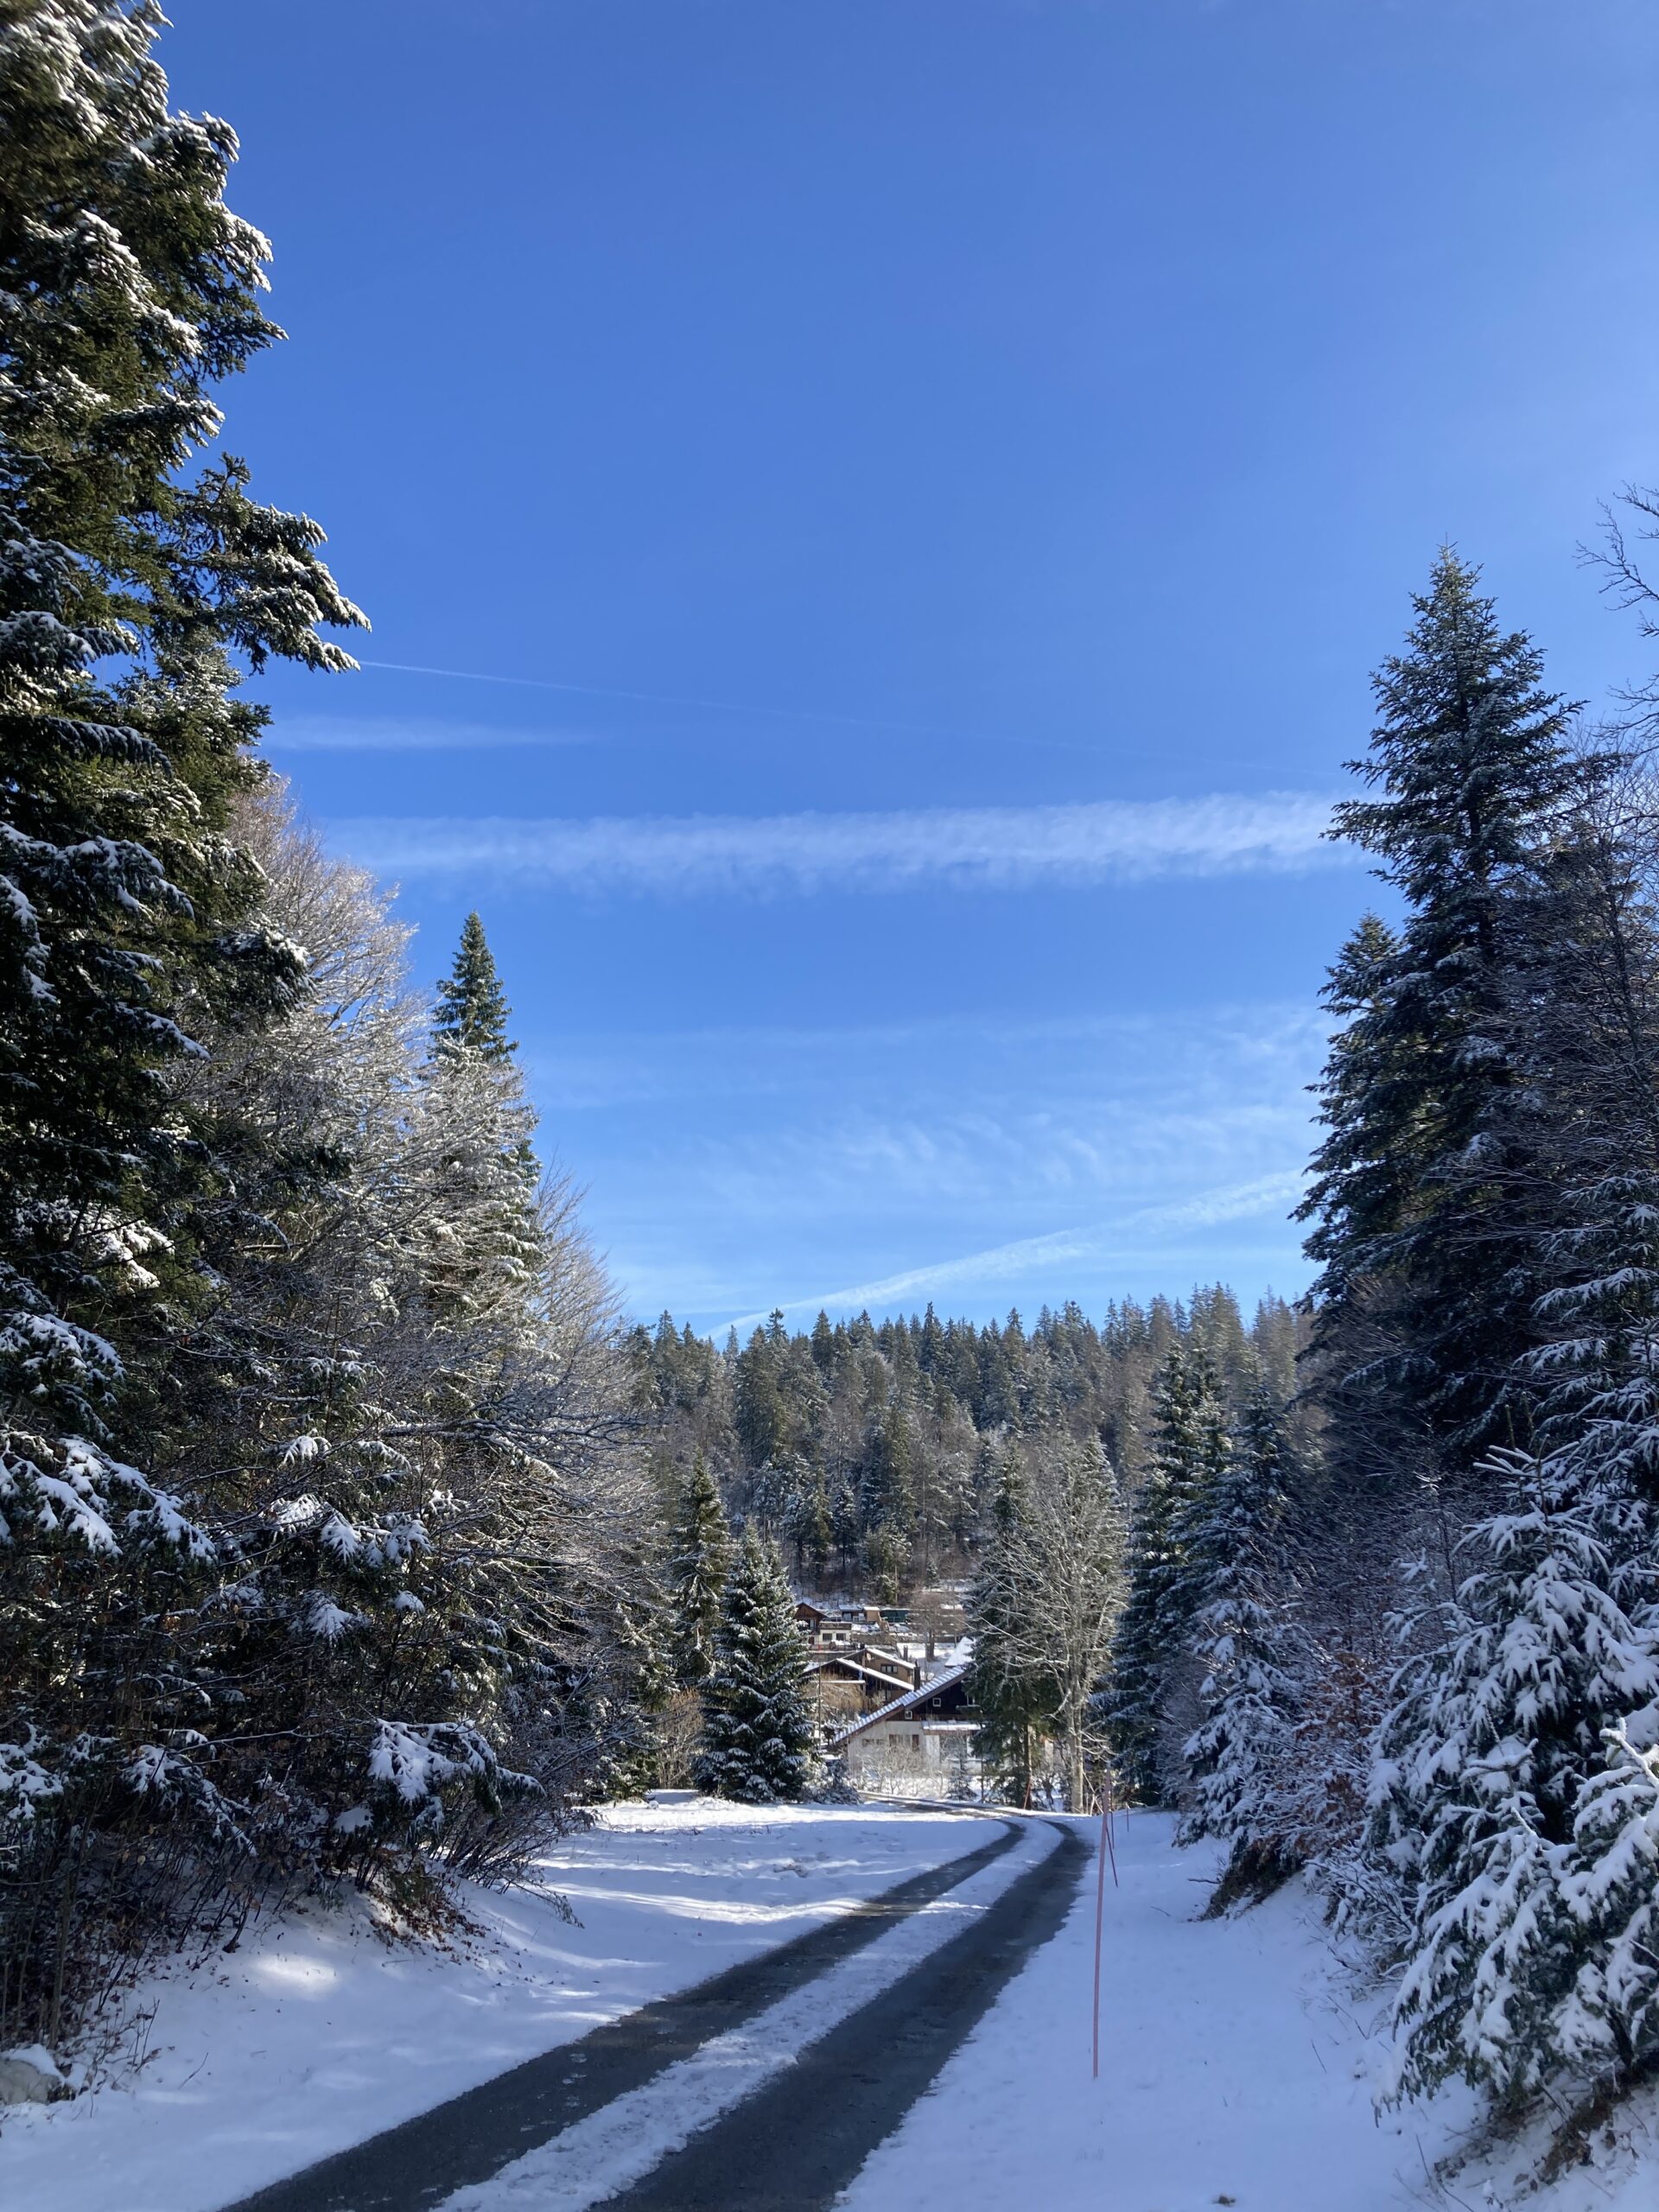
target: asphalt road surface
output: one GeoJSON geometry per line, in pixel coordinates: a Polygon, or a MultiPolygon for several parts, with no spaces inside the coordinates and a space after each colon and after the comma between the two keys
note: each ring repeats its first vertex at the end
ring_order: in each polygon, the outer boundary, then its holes
{"type": "MultiPolygon", "coordinates": [[[[1032,1951],[1058,1930],[1088,1856],[1076,1833],[1056,1825],[1056,1847],[1014,1880],[963,1929],[801,2052],[798,2059],[664,2158],[652,2173],[602,2202],[627,2212],[810,2212],[829,2205],[931,2082],[1032,1951]]],[[[434,2212],[456,2190],[480,2183],[799,1989],[1000,1858],[1018,1840],[1020,1823],[1006,1820],[987,1842],[945,1865],[906,1880],[817,1929],[677,1995],[641,2008],[229,2207],[226,2212],[434,2212]]]]}

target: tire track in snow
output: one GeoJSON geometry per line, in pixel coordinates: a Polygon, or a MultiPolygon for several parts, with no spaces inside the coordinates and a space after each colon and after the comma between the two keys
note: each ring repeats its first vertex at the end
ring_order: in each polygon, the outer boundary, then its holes
{"type": "Polygon", "coordinates": [[[416,2117],[237,2201],[225,2212],[429,2212],[459,2191],[486,2182],[511,2164],[563,2135],[819,1978],[995,1863],[1021,1839],[1020,1824],[1009,1820],[989,1841],[853,1905],[823,1925],[679,1993],[655,2001],[545,2052],[416,2117]]]}
{"type": "Polygon", "coordinates": [[[1069,1829],[1024,1825],[1007,1863],[986,1866],[866,1948],[750,2020],[493,2176],[442,2201],[442,2212],[585,2212],[601,2204],[625,2212],[811,2212],[829,2205],[922,2093],[1035,1946],[1054,1934],[1069,1909],[1086,1853],[1069,1829]]]}

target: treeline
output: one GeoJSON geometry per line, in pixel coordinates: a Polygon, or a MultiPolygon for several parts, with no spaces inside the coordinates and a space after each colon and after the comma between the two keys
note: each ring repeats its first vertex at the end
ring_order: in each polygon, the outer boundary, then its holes
{"type": "MultiPolygon", "coordinates": [[[[1375,857],[1394,912],[1363,921],[1334,967],[1327,995],[1335,1032],[1320,1093],[1323,1134],[1305,1212],[1319,1274],[1300,1386],[1321,1412],[1318,1453],[1301,1452],[1265,1401],[1236,1420],[1189,1360],[1172,1359],[1160,1382],[1149,1471],[1135,1499],[1127,1599],[1094,1712],[1123,1779],[1228,1847],[1223,1904],[1306,1868],[1347,1936],[1398,1974],[1396,2094],[1420,2094],[1459,2074],[1510,2112],[1541,2094],[1564,2113],[1639,2079],[1659,2056],[1659,819],[1646,753],[1656,699],[1638,700],[1622,729],[1587,731],[1546,683],[1537,648],[1501,626],[1472,570],[1446,552],[1417,605],[1406,649],[1377,675],[1378,725],[1357,772],[1370,791],[1338,808],[1337,830],[1375,857]]],[[[1606,556],[1625,596],[1653,598],[1617,534],[1606,556]]]]}
{"type": "Polygon", "coordinates": [[[266,244],[223,204],[235,137],[224,124],[173,114],[152,51],[160,11],[92,0],[21,0],[0,22],[0,2044],[47,2040],[148,1940],[239,1914],[295,1885],[345,1877],[413,1913],[444,1868],[499,1873],[561,1808],[628,1770],[648,1702],[651,1519],[608,1294],[560,1186],[543,1180],[486,946],[473,925],[435,1013],[409,984],[405,939],[378,888],[295,827],[256,750],[264,714],[237,698],[238,675],[277,656],[322,671],[352,665],[322,632],[362,622],[323,566],[315,524],[255,502],[240,461],[201,458],[220,422],[208,388],[281,335],[260,312],[266,244]]]}
{"type": "Polygon", "coordinates": [[[699,1452],[716,1476],[729,1509],[782,1542],[798,1577],[808,1585],[857,1584],[888,1601],[938,1580],[970,1577],[1011,1443],[1045,1464],[1065,1441],[1097,1443],[1126,1483],[1139,1480],[1155,1381],[1173,1347],[1191,1347],[1234,1395],[1262,1377],[1281,1404],[1294,1394],[1297,1351],[1306,1325],[1278,1297],[1263,1298],[1248,1325],[1228,1288],[1199,1288],[1189,1300],[1114,1305],[1097,1325],[1074,1304],[1042,1311],[1029,1331],[1015,1312],[1002,1324],[939,1319],[931,1306],[922,1316],[833,1322],[821,1313],[810,1331],[789,1331],[779,1312],[741,1344],[734,1331],[721,1348],[664,1313],[653,1331],[639,1326],[629,1337],[638,1404],[658,1428],[655,1465],[664,1491],[677,1496],[699,1452]]]}

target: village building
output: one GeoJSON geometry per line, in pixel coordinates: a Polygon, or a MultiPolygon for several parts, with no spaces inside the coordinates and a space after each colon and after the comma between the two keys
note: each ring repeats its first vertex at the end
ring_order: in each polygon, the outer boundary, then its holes
{"type": "Polygon", "coordinates": [[[826,1726],[839,1726],[850,1717],[869,1713],[916,1687],[916,1671],[910,1662],[895,1655],[861,1649],[856,1651],[827,1650],[810,1652],[807,1662],[810,1680],[817,1700],[820,1721],[826,1726]]]}
{"type": "Polygon", "coordinates": [[[982,1719],[973,1701],[965,1663],[922,1681],[887,1702],[829,1732],[828,1749],[845,1760],[849,1775],[861,1783],[892,1791],[930,1790],[934,1793],[974,1789],[977,1783],[981,1766],[974,1746],[982,1719]]]}
{"type": "Polygon", "coordinates": [[[878,1607],[863,1602],[842,1598],[819,1602],[802,1599],[796,1603],[796,1621],[810,1646],[846,1648],[860,1643],[881,1641],[887,1630],[886,1619],[878,1607]]]}

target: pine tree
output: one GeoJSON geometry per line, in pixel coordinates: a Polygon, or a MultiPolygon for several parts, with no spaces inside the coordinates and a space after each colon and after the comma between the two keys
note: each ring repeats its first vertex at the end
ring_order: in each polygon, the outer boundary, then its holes
{"type": "Polygon", "coordinates": [[[676,1677],[683,1687],[693,1688],[709,1675],[715,1661],[723,1599],[731,1562],[731,1541],[719,1491],[702,1451],[696,1452],[675,1529],[668,1580],[674,1624],[673,1638],[676,1677]]]}
{"type": "Polygon", "coordinates": [[[1194,1651],[1203,1675],[1199,1690],[1201,1720],[1184,1748],[1192,1787],[1183,1836],[1215,1836],[1230,1847],[1217,1896],[1262,1891],[1294,1869],[1294,1849],[1287,1845],[1277,1805],[1296,1708],[1294,1681],[1281,1660],[1286,1639],[1284,1602],[1290,1579],[1283,1547],[1283,1521],[1289,1502],[1287,1452],[1281,1410],[1270,1388],[1258,1377],[1204,1523],[1192,1539],[1193,1562],[1206,1594],[1193,1623],[1194,1651]]]}
{"type": "Polygon", "coordinates": [[[199,1838],[230,1847],[237,1815],[177,1738],[187,1701],[160,1626],[203,1595],[219,1548],[203,1520],[151,1478],[140,1410],[172,1388],[188,1319],[213,1293],[197,1254],[202,1209],[225,1199],[226,1129],[181,1084],[214,1021],[257,1029],[293,1007],[304,981],[296,949],[267,925],[261,874],[235,834],[238,813],[264,773],[248,752],[265,717],[232,697],[242,669],[282,656],[321,670],[353,664],[318,629],[362,622],[321,564],[316,524],[253,502],[240,461],[200,460],[220,423],[207,389],[281,334],[258,311],[266,244],[223,203],[236,139],[225,124],[174,114],[152,50],[161,10],[100,0],[16,0],[0,40],[0,1702],[37,1778],[22,1832],[12,1827],[19,1795],[0,1777],[0,1846],[23,1933],[0,1928],[25,2008],[35,1986],[62,1993],[49,1930],[73,1925],[78,1878],[116,1820],[194,1821],[199,1838]]]}
{"type": "Polygon", "coordinates": [[[1187,1657],[1192,1622],[1208,1594],[1192,1550],[1226,1465],[1228,1440],[1207,1363],[1177,1342],[1161,1370],[1155,1401],[1156,1435],[1150,1462],[1134,1501],[1128,1549],[1128,1592],[1114,1640],[1111,1667],[1096,1694],[1094,1719],[1109,1738],[1122,1780],[1135,1797],[1147,1803],[1167,1803],[1176,1787],[1165,1740],[1171,1719],[1171,1691],[1178,1670],[1187,1657]]]}
{"type": "MultiPolygon", "coordinates": [[[[1649,2071],[1659,2051],[1659,1746],[1632,1740],[1629,1719],[1607,1729],[1610,1764],[1586,1783],[1574,1815],[1573,1866],[1563,1886],[1580,1961],[1571,1993],[1556,2020],[1554,2039],[1563,2063],[1582,2075],[1624,2087],[1649,2071]]],[[[1641,1732],[1650,1739],[1655,1732],[1650,1712],[1641,1732]]]]}
{"type": "Polygon", "coordinates": [[[1367,758],[1351,766],[1383,795],[1339,805],[1334,830],[1374,854],[1408,909],[1397,939],[1370,923],[1351,946],[1328,996],[1350,1023],[1335,1046],[1322,1089],[1325,1136],[1303,1214],[1315,1222],[1307,1249],[1322,1269],[1315,1291],[1316,1341],[1338,1392],[1379,1402],[1385,1424],[1421,1420],[1436,1453],[1529,1431],[1529,1408],[1514,1367],[1539,1287],[1529,1267],[1536,1180],[1518,1146],[1516,1065],[1510,1045],[1507,912],[1587,783],[1587,771],[1567,749],[1569,709],[1541,685],[1542,658],[1524,634],[1502,632],[1474,571],[1447,550],[1439,557],[1402,655],[1386,661],[1374,681],[1381,713],[1367,758]]]}
{"type": "Polygon", "coordinates": [[[1650,1740],[1659,1705],[1659,1643],[1628,1607],[1633,1561],[1629,1523],[1596,1498],[1576,1495],[1547,1463],[1505,1452],[1488,1466],[1489,1478],[1508,1487],[1510,1510],[1478,1525],[1468,1542],[1479,1565],[1457,1591],[1446,1637],[1408,1663],[1398,1701],[1382,1728],[1374,1785],[1373,1847],[1408,1886],[1414,1919],[1408,1967],[1396,2000],[1396,2094],[1425,2094],[1455,2073],[1510,2106],[1538,2090],[1583,2044],[1586,1986],[1605,1966],[1573,1904],[1580,1818],[1592,1838],[1611,1801],[1586,1796],[1586,1784],[1605,1769],[1604,1732],[1614,1717],[1643,1707],[1650,1740]]]}
{"type": "Polygon", "coordinates": [[[821,1467],[804,1466],[791,1499],[787,1521],[787,1532],[796,1548],[798,1570],[820,1579],[825,1572],[835,1540],[834,1523],[828,1486],[821,1467]]]}
{"type": "Polygon", "coordinates": [[[518,1049],[506,1034],[511,1014],[478,912],[473,911],[466,917],[457,953],[449,976],[440,983],[433,1026],[435,1046],[439,1052],[461,1050],[493,1064],[507,1060],[518,1049]]]}
{"type": "Polygon", "coordinates": [[[703,1738],[696,1770],[699,1787],[717,1795],[757,1804],[798,1799],[810,1783],[814,1764],[815,1730],[807,1698],[804,1648],[795,1617],[793,1599],[775,1549],[751,1526],[744,1534],[724,1593],[715,1665],[702,1684],[703,1738]]]}
{"type": "Polygon", "coordinates": [[[1036,1594],[1030,1583],[1030,1493],[1019,1452],[1011,1446],[1002,1456],[980,1569],[969,1597],[966,1616],[974,1646],[970,1692],[982,1717],[977,1742],[981,1755],[995,1768],[1007,1802],[1027,1807],[1031,1802],[1043,1740],[1054,1722],[1055,1701],[1052,1684],[1032,1659],[1024,1632],[1036,1594]]]}

